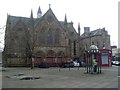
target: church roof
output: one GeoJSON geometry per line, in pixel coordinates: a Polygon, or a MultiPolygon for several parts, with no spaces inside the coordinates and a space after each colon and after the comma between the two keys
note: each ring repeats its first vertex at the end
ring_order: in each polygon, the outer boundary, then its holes
{"type": "MultiPolygon", "coordinates": [[[[49,10],[40,18],[33,18],[34,23],[34,27],[35,26],[40,22],[45,19],[44,18],[44,17],[47,18],[48,21],[51,21],[49,20],[54,21],[52,20],[51,19],[51,18],[54,19],[55,23],[56,21],[56,24],[60,25],[60,26],[64,31],[65,27],[64,21],[58,21],[58,20],[51,9],[50,7],[49,10]]],[[[30,20],[30,18],[26,17],[15,16],[9,15],[9,19],[11,23],[11,27],[12,29],[21,18],[24,23],[26,28],[27,28],[30,20]]],[[[68,32],[73,32],[71,33],[77,34],[76,30],[74,29],[73,24],[72,22],[69,22],[65,25],[67,25],[67,28],[68,32]]],[[[7,19],[8,19],[8,18],[7,17],[7,19]]]]}
{"type": "MultiPolygon", "coordinates": [[[[61,28],[65,29],[65,22],[63,21],[58,21],[58,20],[53,12],[51,8],[49,8],[49,10],[42,16],[38,22],[39,23],[40,22],[45,18],[49,21],[47,22],[51,22],[51,18],[52,20],[53,21],[57,22],[55,23],[61,26],[61,28]]],[[[75,35],[77,33],[72,24],[74,23],[70,22],[66,24],[67,26],[67,30],[74,33],[75,35]]],[[[36,25],[37,25],[37,24],[36,23],[36,25]]]]}
{"type": "MultiPolygon", "coordinates": [[[[30,18],[25,17],[13,16],[9,15],[9,19],[11,23],[11,27],[12,29],[21,18],[24,23],[26,27],[27,25],[28,27],[28,23],[30,19],[30,18]]],[[[34,19],[35,24],[38,20],[39,19],[34,19]]]]}
{"type": "MultiPolygon", "coordinates": [[[[77,33],[71,22],[68,22],[67,24],[67,28],[70,32],[77,33]]],[[[61,26],[64,28],[65,28],[65,26],[64,21],[60,21],[61,26]]]]}
{"type": "Polygon", "coordinates": [[[55,22],[54,23],[62,28],[62,27],[60,23],[53,12],[51,8],[49,8],[47,12],[40,18],[39,18],[37,23],[35,25],[36,27],[39,23],[44,23],[42,22],[43,20],[45,25],[46,24],[51,23],[55,22]]]}

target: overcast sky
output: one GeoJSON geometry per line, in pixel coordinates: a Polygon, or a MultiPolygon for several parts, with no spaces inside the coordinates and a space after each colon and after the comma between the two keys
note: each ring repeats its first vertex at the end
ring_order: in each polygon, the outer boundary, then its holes
{"type": "MultiPolygon", "coordinates": [[[[67,16],[67,20],[70,22],[72,21],[74,24],[75,29],[77,30],[78,21],[80,23],[81,29],[81,34],[84,32],[83,27],[90,27],[90,29],[91,31],[96,29],[105,27],[108,32],[111,36],[111,45],[117,45],[118,43],[118,1],[120,0],[1,0],[0,3],[0,28],[4,26],[6,24],[7,14],[7,13],[14,16],[30,17],[31,9],[33,10],[33,14],[35,19],[37,16],[37,12],[39,5],[41,8],[41,10],[44,15],[49,8],[49,4],[51,4],[51,8],[59,21],[63,21],[66,13],[67,16]]],[[[4,34],[0,34],[0,42],[2,39],[2,43],[3,41],[4,34]]],[[[3,47],[3,44],[0,43],[0,47],[3,47]]],[[[0,29],[0,32],[3,32],[2,29],[0,29]]]]}

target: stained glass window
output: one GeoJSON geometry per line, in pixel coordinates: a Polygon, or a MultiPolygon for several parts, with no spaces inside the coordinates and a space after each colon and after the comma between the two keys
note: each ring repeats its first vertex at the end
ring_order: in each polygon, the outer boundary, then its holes
{"type": "Polygon", "coordinates": [[[38,34],[37,32],[38,38],[37,37],[39,45],[44,45],[45,43],[45,32],[43,28],[38,34]]]}
{"type": "Polygon", "coordinates": [[[59,39],[60,35],[59,37],[59,33],[58,29],[55,33],[55,44],[59,45],[57,44],[59,44],[59,39]]]}
{"type": "Polygon", "coordinates": [[[53,43],[53,38],[51,29],[50,28],[47,34],[47,43],[48,45],[52,45],[53,43]]]}

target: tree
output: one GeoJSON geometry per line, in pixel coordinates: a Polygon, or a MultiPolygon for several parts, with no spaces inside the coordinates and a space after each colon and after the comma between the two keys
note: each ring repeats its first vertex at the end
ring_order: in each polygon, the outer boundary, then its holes
{"type": "Polygon", "coordinates": [[[30,66],[32,70],[34,67],[34,60],[35,54],[34,56],[34,51],[36,40],[37,39],[36,32],[34,28],[34,22],[32,10],[31,9],[31,13],[30,20],[28,24],[29,25],[28,30],[25,30],[25,34],[26,34],[24,38],[25,44],[26,56],[26,58],[27,56],[30,61],[30,66]]]}

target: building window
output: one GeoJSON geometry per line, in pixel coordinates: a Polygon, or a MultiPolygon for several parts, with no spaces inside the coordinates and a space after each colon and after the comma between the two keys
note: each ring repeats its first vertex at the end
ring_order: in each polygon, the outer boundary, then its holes
{"type": "Polygon", "coordinates": [[[59,39],[60,37],[58,29],[55,33],[55,45],[59,45],[59,39]]]}
{"type": "Polygon", "coordinates": [[[76,56],[76,41],[74,41],[74,56],[76,56]]]}
{"type": "Polygon", "coordinates": [[[105,44],[105,42],[103,42],[103,49],[106,49],[105,44]]]}
{"type": "Polygon", "coordinates": [[[72,50],[72,43],[70,39],[69,40],[69,45],[70,55],[73,53],[71,52],[72,50]]]}
{"type": "Polygon", "coordinates": [[[53,21],[53,17],[52,16],[48,16],[47,18],[48,22],[52,22],[53,21]]]}
{"type": "Polygon", "coordinates": [[[88,45],[86,43],[85,48],[86,51],[88,49],[88,45]]]}
{"type": "Polygon", "coordinates": [[[48,45],[52,45],[53,43],[53,38],[52,31],[50,29],[47,34],[47,43],[48,45]]]}
{"type": "Polygon", "coordinates": [[[71,40],[69,38],[69,46],[71,49],[71,40]]]}
{"type": "Polygon", "coordinates": [[[45,36],[46,38],[45,30],[43,29],[39,32],[37,32],[37,36],[34,37],[37,37],[37,45],[44,45],[45,43],[45,36]]]}

